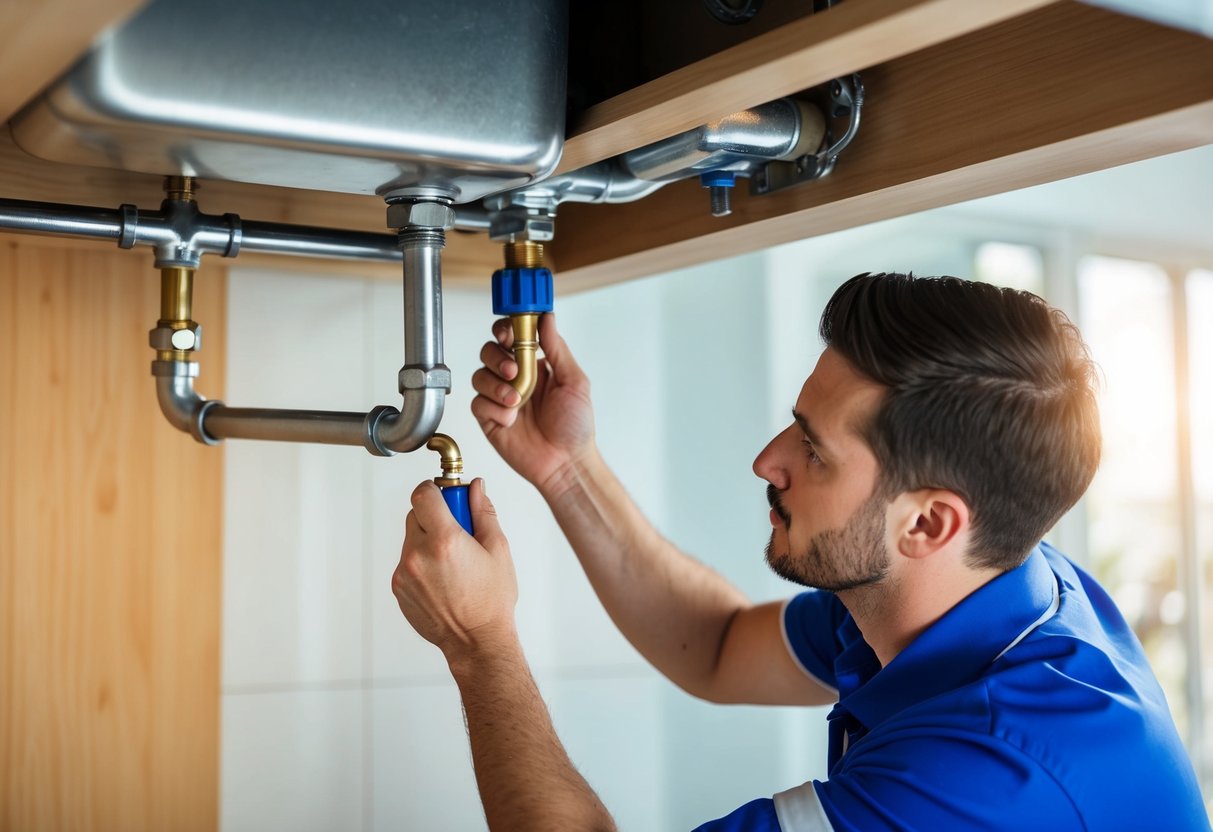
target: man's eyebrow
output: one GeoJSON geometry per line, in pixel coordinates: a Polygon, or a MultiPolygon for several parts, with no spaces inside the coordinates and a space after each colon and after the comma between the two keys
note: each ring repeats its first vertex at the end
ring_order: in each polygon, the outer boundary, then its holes
{"type": "Polygon", "coordinates": [[[829,446],[822,442],[820,438],[812,429],[807,418],[793,407],[792,414],[795,421],[814,446],[819,449],[829,452],[829,446]]]}

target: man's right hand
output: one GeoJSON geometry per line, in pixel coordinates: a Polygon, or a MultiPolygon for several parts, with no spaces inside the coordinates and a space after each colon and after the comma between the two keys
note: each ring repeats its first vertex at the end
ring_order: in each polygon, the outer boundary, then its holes
{"type": "Polygon", "coordinates": [[[548,497],[571,464],[593,448],[594,432],[589,380],[577,363],[557,330],[553,314],[543,314],[539,323],[539,344],[545,357],[537,360],[535,390],[529,401],[521,408],[517,407],[519,395],[509,383],[519,373],[512,352],[513,332],[509,318],[496,321],[492,329],[495,340],[485,343],[480,355],[484,366],[472,375],[473,387],[478,394],[471,404],[472,412],[492,445],[510,466],[548,497]]]}

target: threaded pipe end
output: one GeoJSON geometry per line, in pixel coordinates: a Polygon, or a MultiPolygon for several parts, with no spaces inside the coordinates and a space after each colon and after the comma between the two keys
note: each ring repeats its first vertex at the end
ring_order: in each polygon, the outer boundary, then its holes
{"type": "Polygon", "coordinates": [[[544,266],[544,253],[542,244],[534,241],[518,241],[505,243],[504,248],[505,268],[540,268],[544,266]]]}

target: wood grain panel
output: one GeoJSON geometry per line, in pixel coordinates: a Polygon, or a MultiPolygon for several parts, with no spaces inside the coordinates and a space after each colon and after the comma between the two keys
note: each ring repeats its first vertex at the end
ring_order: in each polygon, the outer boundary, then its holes
{"type": "Polygon", "coordinates": [[[4,122],[29,99],[53,81],[83,53],[96,36],[109,26],[117,24],[143,5],[145,0],[91,0],[87,4],[74,0],[40,0],[36,2],[0,1],[0,79],[0,122],[4,122]]]}
{"type": "Polygon", "coordinates": [[[868,93],[862,130],[828,179],[752,199],[743,187],[737,188],[733,215],[721,219],[708,215],[706,194],[694,180],[674,184],[633,205],[568,206],[562,210],[551,255],[562,291],[571,291],[704,262],[948,204],[1054,180],[1213,142],[1213,43],[1205,38],[1074,3],[1061,3],[864,72],[868,93]]]}
{"type": "MultiPolygon", "coordinates": [[[[198,445],[168,426],[158,411],[149,366],[152,354],[145,339],[158,311],[158,274],[146,259],[129,253],[26,246],[8,239],[0,241],[0,459],[0,804],[0,829],[213,830],[218,824],[218,777],[222,450],[198,445]]],[[[217,396],[224,376],[225,270],[213,265],[199,274],[195,315],[208,333],[200,389],[217,396]]]]}
{"type": "Polygon", "coordinates": [[[824,13],[803,18],[683,68],[592,107],[570,131],[558,172],[574,170],[699,126],[753,106],[821,84],[829,80],[931,46],[1049,4],[1055,0],[864,0],[844,3],[824,13]]]}

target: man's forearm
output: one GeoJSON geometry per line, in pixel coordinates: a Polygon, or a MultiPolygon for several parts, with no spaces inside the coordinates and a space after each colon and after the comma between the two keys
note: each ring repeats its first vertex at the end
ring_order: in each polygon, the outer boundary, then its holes
{"type": "Polygon", "coordinates": [[[590,581],[612,620],[625,636],[658,670],[689,692],[710,698],[710,687],[724,637],[734,614],[750,605],[743,594],[712,569],[686,555],[661,535],[641,512],[595,449],[540,489],[577,554],[590,581]]]}
{"type": "Polygon", "coordinates": [[[490,830],[585,830],[593,832],[616,829],[601,801],[573,766],[555,732],[549,714],[539,694],[518,642],[514,640],[495,648],[449,661],[463,700],[476,777],[490,830]]]}

